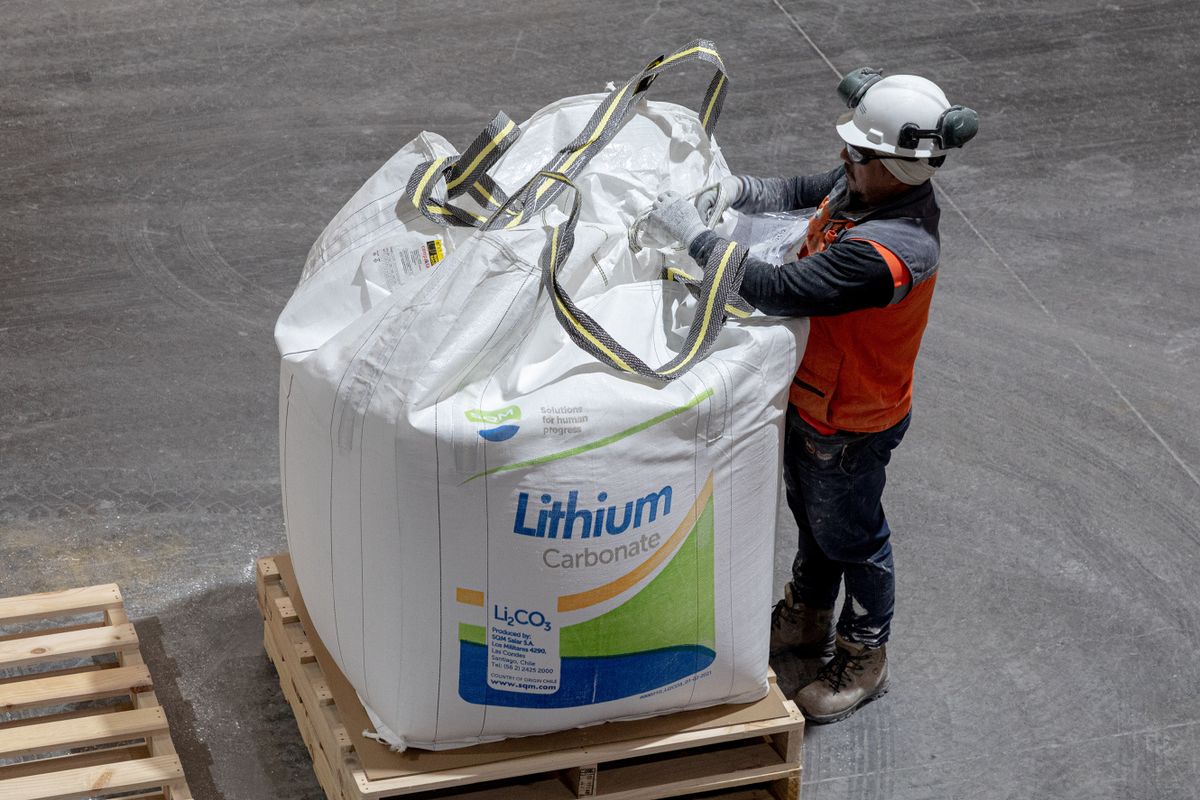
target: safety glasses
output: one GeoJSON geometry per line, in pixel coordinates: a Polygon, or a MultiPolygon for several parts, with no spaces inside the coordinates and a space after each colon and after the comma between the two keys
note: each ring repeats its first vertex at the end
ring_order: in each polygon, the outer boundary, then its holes
{"type": "Polygon", "coordinates": [[[873,160],[890,159],[914,162],[920,160],[913,157],[904,157],[880,153],[876,151],[864,150],[860,149],[853,145],[846,143],[845,148],[850,160],[856,164],[863,164],[873,160]]]}

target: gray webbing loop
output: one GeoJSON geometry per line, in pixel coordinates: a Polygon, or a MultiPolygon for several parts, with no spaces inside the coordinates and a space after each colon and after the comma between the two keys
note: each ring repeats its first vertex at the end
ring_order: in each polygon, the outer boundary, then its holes
{"type": "Polygon", "coordinates": [[[545,179],[573,189],[571,207],[566,220],[552,229],[540,257],[543,285],[551,297],[557,319],[575,344],[598,360],[620,371],[664,381],[672,380],[686,373],[710,353],[730,311],[730,304],[741,302],[737,295],[743,275],[748,250],[734,241],[714,250],[706,264],[703,277],[692,288],[698,299],[697,310],[679,353],[660,367],[654,368],[618,342],[594,319],[577,307],[558,281],[558,275],[573,247],[575,230],[581,203],[579,191],[566,175],[542,170],[513,197],[520,196],[545,179]]]}
{"type": "Polygon", "coordinates": [[[661,73],[687,63],[704,62],[716,67],[698,114],[707,136],[714,132],[728,89],[728,73],[712,41],[698,39],[670,54],[657,58],[604,98],[578,136],[558,151],[549,163],[512,196],[506,196],[486,172],[520,136],[520,130],[501,112],[461,155],[424,161],[412,174],[404,194],[425,217],[441,225],[475,226],[485,230],[516,227],[547,207],[568,187],[574,190],[568,219],[553,229],[540,257],[543,284],[552,299],[557,319],[573,341],[598,360],[620,371],[665,381],[681,377],[711,352],[728,315],[748,316],[752,309],[738,295],[748,250],[734,241],[712,251],[701,279],[672,269],[665,278],[683,282],[698,299],[698,308],[679,354],[655,369],[615,340],[599,323],[577,307],[558,281],[558,274],[571,252],[581,201],[573,180],[610,141],[634,112],[634,105],[661,73]],[[488,218],[447,202],[465,191],[486,211],[494,210],[488,218]],[[433,191],[445,181],[446,201],[433,199],[433,191]]]}
{"type": "MultiPolygon", "coordinates": [[[[688,63],[703,62],[714,66],[715,70],[698,113],[706,134],[712,136],[728,89],[728,75],[720,56],[711,40],[698,39],[670,54],[656,59],[610,93],[599,105],[580,134],[561,149],[543,168],[543,172],[565,175],[569,179],[574,179],[594,156],[608,144],[632,113],[636,102],[662,72],[688,63]]],[[[528,183],[517,196],[521,199],[514,205],[515,214],[494,214],[482,227],[486,229],[516,226],[547,206],[565,187],[557,181],[544,179],[532,188],[528,183]]]]}
{"type": "Polygon", "coordinates": [[[486,171],[520,138],[520,130],[506,114],[500,112],[461,155],[435,159],[421,163],[414,171],[403,194],[425,218],[444,226],[453,225],[479,227],[488,220],[487,216],[475,214],[447,201],[466,192],[486,211],[501,207],[509,199],[486,171]],[[446,201],[433,199],[433,191],[444,181],[446,188],[446,201]]]}

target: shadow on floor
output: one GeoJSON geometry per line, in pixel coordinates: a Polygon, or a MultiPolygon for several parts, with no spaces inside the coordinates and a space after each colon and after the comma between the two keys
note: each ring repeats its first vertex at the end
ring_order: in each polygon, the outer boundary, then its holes
{"type": "Polygon", "coordinates": [[[311,759],[302,741],[290,706],[282,695],[276,673],[262,646],[262,624],[251,584],[233,584],[210,589],[164,609],[159,615],[134,621],[144,657],[151,670],[160,702],[166,709],[174,741],[196,800],[261,800],[265,798],[288,798],[292,800],[326,800],[313,775],[311,759]]]}
{"type": "Polygon", "coordinates": [[[819,658],[801,658],[789,653],[785,653],[771,658],[771,665],[776,672],[778,685],[785,696],[792,698],[798,690],[816,678],[818,671],[826,660],[819,658]]]}

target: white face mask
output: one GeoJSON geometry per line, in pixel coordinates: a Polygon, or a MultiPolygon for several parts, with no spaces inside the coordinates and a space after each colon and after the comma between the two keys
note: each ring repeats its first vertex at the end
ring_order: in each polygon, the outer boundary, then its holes
{"type": "Polygon", "coordinates": [[[933,177],[938,169],[929,164],[927,159],[923,158],[917,161],[907,161],[896,159],[888,159],[880,159],[892,175],[903,183],[916,186],[921,184],[933,177]]]}

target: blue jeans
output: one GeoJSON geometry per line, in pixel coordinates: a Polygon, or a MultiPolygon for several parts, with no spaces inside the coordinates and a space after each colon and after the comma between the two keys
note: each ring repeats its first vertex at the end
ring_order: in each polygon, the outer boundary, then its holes
{"type": "Polygon", "coordinates": [[[798,550],[793,565],[793,590],[796,597],[813,609],[833,609],[843,580],[847,591],[837,625],[838,634],[849,641],[875,647],[888,641],[894,606],[894,575],[890,532],[881,502],[885,481],[885,468],[909,426],[910,415],[883,432],[820,434],[801,419],[790,404],[787,413],[784,458],[784,477],[788,502],[799,528],[798,550]]]}

